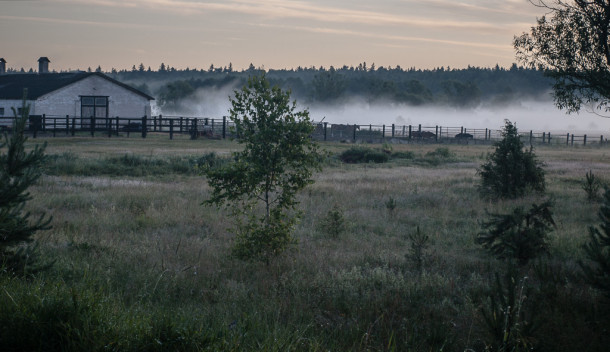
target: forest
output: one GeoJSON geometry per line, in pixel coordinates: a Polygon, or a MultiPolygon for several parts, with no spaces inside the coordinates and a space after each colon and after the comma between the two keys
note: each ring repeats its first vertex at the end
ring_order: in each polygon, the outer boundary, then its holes
{"type": "Polygon", "coordinates": [[[250,68],[239,71],[233,69],[232,65],[217,67],[212,65],[207,69],[178,69],[162,63],[156,71],[142,64],[133,66],[131,70],[112,70],[108,74],[115,79],[129,84],[155,97],[160,108],[174,110],[183,100],[193,96],[197,91],[212,89],[232,89],[243,86],[248,77],[264,73],[272,84],[291,91],[294,98],[301,103],[335,105],[356,98],[369,103],[380,103],[389,102],[417,106],[435,105],[461,109],[470,109],[483,105],[506,106],[520,100],[549,100],[552,81],[540,70],[521,67],[514,64],[508,69],[498,66],[491,68],[471,67],[460,69],[441,67],[432,70],[411,68],[377,66],[363,62],[357,66],[296,68],[288,69],[267,69],[250,64],[250,68]]]}

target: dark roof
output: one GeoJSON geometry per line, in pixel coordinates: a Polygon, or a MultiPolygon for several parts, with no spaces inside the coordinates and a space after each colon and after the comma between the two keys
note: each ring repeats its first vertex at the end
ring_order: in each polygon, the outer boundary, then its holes
{"type": "Polygon", "coordinates": [[[34,100],[44,95],[81,80],[94,75],[103,78],[150,100],[154,100],[154,98],[130,86],[118,81],[98,72],[80,72],[60,73],[46,73],[42,74],[34,73],[28,73],[6,74],[0,75],[0,99],[23,99],[23,89],[28,88],[27,100],[34,100]]]}

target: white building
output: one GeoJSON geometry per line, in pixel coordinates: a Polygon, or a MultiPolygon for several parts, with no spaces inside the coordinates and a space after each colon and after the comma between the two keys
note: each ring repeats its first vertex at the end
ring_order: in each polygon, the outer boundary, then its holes
{"type": "Polygon", "coordinates": [[[93,117],[98,118],[114,117],[129,118],[140,118],[144,116],[151,117],[151,104],[154,98],[130,86],[97,72],[49,73],[48,68],[49,59],[42,56],[39,60],[39,73],[6,73],[5,60],[0,57],[0,119],[12,118],[14,115],[11,108],[20,109],[25,89],[27,89],[27,102],[30,106],[30,115],[45,115],[49,117],[64,117],[77,118],[81,124],[86,124],[86,120],[93,117]]]}

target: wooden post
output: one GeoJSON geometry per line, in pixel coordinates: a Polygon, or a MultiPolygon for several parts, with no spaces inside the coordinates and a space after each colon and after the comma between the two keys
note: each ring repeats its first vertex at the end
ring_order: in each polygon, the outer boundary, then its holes
{"type": "Polygon", "coordinates": [[[418,131],[420,134],[421,137],[421,124],[419,124],[418,127],[418,131]]]}
{"type": "Polygon", "coordinates": [[[327,139],[327,127],[328,123],[326,122],[324,122],[323,132],[324,136],[324,141],[328,140],[327,139]]]}
{"type": "Polygon", "coordinates": [[[436,128],[435,139],[435,141],[438,141],[438,134],[439,128],[437,124],[436,128]]]}
{"type": "Polygon", "coordinates": [[[382,125],[382,139],[385,139],[385,125],[386,124],[382,125]]]}
{"type": "Polygon", "coordinates": [[[179,130],[182,135],[183,132],[183,117],[180,117],[179,120],[179,130]]]}
{"type": "Polygon", "coordinates": [[[603,144],[603,135],[601,135],[600,138],[600,146],[604,145],[603,144]]]}
{"type": "Polygon", "coordinates": [[[66,135],[69,135],[70,127],[69,129],[70,125],[70,122],[69,115],[66,115],[66,119],[65,123],[66,129],[66,135]]]}
{"type": "Polygon", "coordinates": [[[395,136],[395,124],[392,124],[392,138],[396,137],[395,136]]]}
{"type": "Polygon", "coordinates": [[[353,142],[356,142],[356,131],[357,125],[354,124],[353,127],[353,142]]]}
{"type": "Polygon", "coordinates": [[[534,131],[530,130],[529,139],[530,146],[532,144],[533,136],[533,132],[534,131]]]}
{"type": "Polygon", "coordinates": [[[483,140],[487,141],[488,139],[488,128],[486,128],[485,131],[485,139],[483,140]]]}
{"type": "Polygon", "coordinates": [[[109,118],[107,118],[107,126],[108,136],[110,139],[112,132],[112,120],[109,118]]]}
{"type": "MultiPolygon", "coordinates": [[[[57,118],[54,118],[53,121],[53,137],[57,136],[56,135],[57,123],[56,125],[57,121],[57,118]]],[[[43,116],[45,116],[44,113],[43,116]]]]}
{"type": "Polygon", "coordinates": [[[75,122],[76,118],[73,117],[72,120],[72,124],[71,135],[74,136],[75,136],[75,122]]]}
{"type": "Polygon", "coordinates": [[[160,113],[158,119],[159,132],[162,132],[163,131],[162,124],[162,116],[160,113]]]}
{"type": "Polygon", "coordinates": [[[567,133],[566,144],[567,147],[569,144],[570,137],[570,133],[567,133]]]}
{"type": "Polygon", "coordinates": [[[571,144],[573,147],[574,143],[574,134],[572,134],[571,137],[571,144]]]}
{"type": "Polygon", "coordinates": [[[170,131],[170,140],[173,140],[174,123],[174,122],[173,118],[169,120],[170,123],[170,127],[169,125],[170,131]]]}
{"type": "Polygon", "coordinates": [[[142,133],[141,131],[142,138],[146,138],[147,134],[147,117],[145,114],[142,118],[141,127],[142,125],[142,133]]]}
{"type": "Polygon", "coordinates": [[[587,146],[586,145],[587,139],[587,135],[585,133],[583,141],[583,145],[587,146]]]}
{"type": "MultiPolygon", "coordinates": [[[[226,116],[223,116],[222,134],[222,138],[225,139],[226,137],[226,116]]],[[[325,132],[326,134],[326,131],[325,132]]]]}
{"type": "Polygon", "coordinates": [[[409,133],[408,138],[411,139],[412,137],[412,127],[413,126],[409,125],[409,133]]]}
{"type": "Polygon", "coordinates": [[[118,137],[120,130],[120,123],[119,116],[116,116],[115,118],[116,134],[118,137]]]}
{"type": "Polygon", "coordinates": [[[157,118],[156,116],[152,116],[153,120],[153,131],[157,132],[156,131],[157,129],[157,118]]]}
{"type": "Polygon", "coordinates": [[[551,143],[551,132],[548,132],[547,135],[547,141],[550,146],[551,143]]]}
{"type": "Polygon", "coordinates": [[[405,130],[406,126],[404,124],[402,127],[402,135],[404,138],[405,134],[405,130]]]}
{"type": "Polygon", "coordinates": [[[90,131],[91,137],[94,137],[94,133],[95,129],[96,121],[95,117],[92,116],[90,120],[90,131]]]}
{"type": "Polygon", "coordinates": [[[546,143],[545,142],[546,137],[546,133],[544,132],[543,131],[542,140],[542,144],[546,143]]]}

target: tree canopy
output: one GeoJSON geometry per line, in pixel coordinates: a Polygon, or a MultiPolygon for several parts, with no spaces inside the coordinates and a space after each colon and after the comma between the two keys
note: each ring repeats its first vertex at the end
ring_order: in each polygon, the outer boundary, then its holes
{"type": "Polygon", "coordinates": [[[547,74],[554,79],[553,89],[556,106],[569,112],[579,112],[583,106],[591,105],[609,112],[608,103],[610,99],[610,51],[609,47],[610,31],[610,0],[529,0],[533,5],[548,9],[550,13],[538,19],[536,26],[532,27],[530,32],[514,37],[514,45],[518,60],[527,66],[546,70],[547,74]]]}

